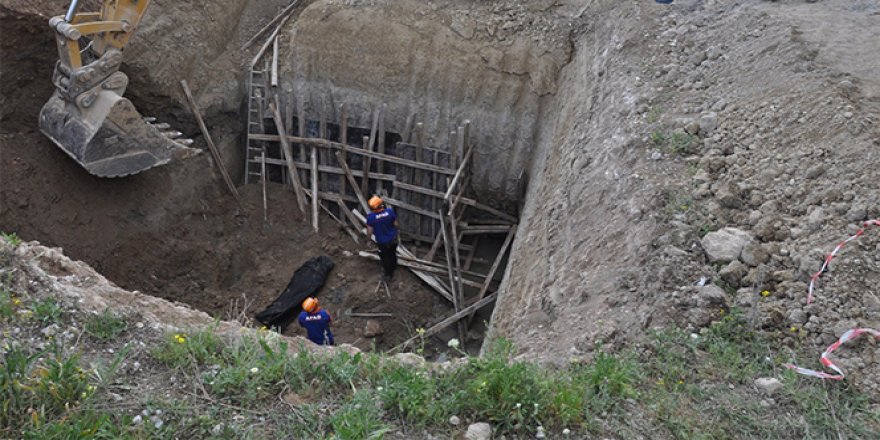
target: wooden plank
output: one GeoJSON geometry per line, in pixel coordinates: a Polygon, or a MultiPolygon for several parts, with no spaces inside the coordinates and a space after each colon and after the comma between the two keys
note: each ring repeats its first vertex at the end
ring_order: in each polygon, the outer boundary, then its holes
{"type": "Polygon", "coordinates": [[[277,35],[273,38],[273,55],[271,65],[271,87],[278,87],[278,68],[279,46],[279,39],[277,35]]]}
{"type": "Polygon", "coordinates": [[[474,313],[478,310],[494,301],[497,297],[497,293],[493,293],[464,308],[425,330],[425,332],[411,338],[392,348],[389,352],[396,352],[422,338],[426,338],[435,335],[465,317],[474,313]]]}
{"type": "Polygon", "coordinates": [[[411,141],[410,136],[411,138],[411,131],[413,122],[416,116],[415,114],[409,114],[405,122],[404,128],[401,134],[403,142],[406,143],[411,141]]]}
{"type": "Polygon", "coordinates": [[[321,208],[333,219],[338,222],[345,231],[353,240],[356,244],[360,244],[359,241],[359,237],[357,233],[353,231],[340,219],[335,215],[322,203],[320,203],[321,208]]]}
{"type": "MultiPolygon", "coordinates": [[[[367,152],[372,152],[376,139],[381,108],[381,106],[377,106],[373,113],[371,129],[369,137],[364,137],[363,146],[363,150],[367,152]]],[[[369,182],[368,175],[371,167],[370,156],[365,156],[363,163],[363,170],[362,168],[363,179],[361,183],[361,192],[366,195],[369,190],[369,182]]]]}
{"type": "Polygon", "coordinates": [[[385,201],[391,205],[403,209],[422,215],[440,220],[440,216],[436,213],[431,212],[400,200],[394,199],[390,197],[386,197],[385,201]]]}
{"type": "MultiPolygon", "coordinates": [[[[347,118],[347,109],[345,103],[343,103],[340,108],[340,129],[339,142],[343,144],[347,144],[348,125],[347,118]]],[[[339,192],[344,195],[346,186],[344,173],[340,173],[339,178],[339,192]]],[[[347,160],[344,150],[343,152],[341,160],[343,161],[347,160]]]]}
{"type": "MultiPolygon", "coordinates": [[[[425,164],[391,155],[378,153],[350,147],[344,144],[323,139],[298,137],[299,136],[285,136],[289,142],[302,143],[310,145],[319,145],[328,147],[339,150],[346,149],[348,154],[356,154],[375,159],[380,159],[397,164],[434,172],[451,176],[456,174],[457,170],[440,166],[425,164]]],[[[250,139],[260,141],[279,142],[281,138],[277,135],[259,134],[249,134],[250,139]]]]}
{"type": "MultiPolygon", "coordinates": [[[[370,171],[371,163],[369,156],[364,157],[362,174],[361,191],[364,197],[368,197],[370,193],[369,192],[369,187],[370,171]]],[[[364,148],[372,148],[368,145],[372,144],[367,136],[363,137],[364,144],[364,148]]]]}
{"type": "Polygon", "coordinates": [[[219,152],[215,145],[203,120],[198,107],[186,80],[182,80],[181,85],[191,110],[194,115],[208,146],[216,166],[218,167],[228,188],[236,200],[240,202],[240,195],[225,167],[219,152]]]}
{"type": "Polygon", "coordinates": [[[367,202],[364,198],[362,193],[357,189],[359,188],[356,181],[347,164],[344,160],[341,160],[342,152],[338,151],[335,154],[346,177],[347,177],[348,181],[355,193],[362,208],[365,212],[369,212],[369,208],[367,202]]]}
{"type": "Polygon", "coordinates": [[[293,161],[291,145],[287,142],[285,134],[286,132],[284,125],[275,103],[277,103],[277,96],[273,101],[268,104],[279,133],[281,133],[282,147],[291,181],[293,184],[298,206],[301,212],[305,214],[305,195],[299,179],[298,173],[293,161]]]}
{"type": "MultiPolygon", "coordinates": [[[[306,136],[306,128],[305,105],[304,100],[300,94],[297,98],[297,108],[298,128],[300,137],[305,138],[306,136]]],[[[299,142],[300,148],[300,160],[304,161],[304,162],[308,160],[306,145],[304,142],[299,142]]],[[[298,142],[293,140],[288,139],[289,142],[298,142]]],[[[305,175],[303,178],[303,184],[305,184],[305,175]]]]}
{"type": "Polygon", "coordinates": [[[469,270],[474,260],[475,254],[479,244],[480,237],[479,235],[474,238],[472,248],[469,252],[462,269],[464,271],[469,270]]]}
{"type": "MultiPolygon", "coordinates": [[[[418,263],[402,257],[397,260],[399,265],[420,270],[426,272],[447,275],[445,269],[424,265],[418,263]]],[[[376,254],[364,251],[360,251],[358,254],[359,256],[373,260],[379,261],[380,257],[376,254]]],[[[477,288],[481,288],[483,283],[478,283],[467,279],[463,279],[459,281],[469,286],[477,288]]],[[[451,301],[451,297],[447,298],[451,301]]]]}
{"type": "MultiPolygon", "coordinates": [[[[294,0],[277,15],[267,24],[262,28],[255,34],[242,46],[241,50],[245,50],[257,40],[263,33],[281,20],[286,21],[290,16],[293,11],[299,0],[294,0]]],[[[281,25],[279,25],[277,29],[281,29],[281,25]]]]}
{"type": "MultiPolygon", "coordinates": [[[[516,223],[517,219],[514,217],[505,213],[478,202],[476,200],[464,197],[460,197],[459,203],[470,206],[476,209],[495,215],[504,220],[516,223]]],[[[405,190],[416,192],[440,199],[444,198],[446,194],[433,190],[397,181],[393,185],[405,190]]]]}
{"type": "MultiPolygon", "coordinates": [[[[516,228],[511,229],[506,238],[487,275],[486,281],[484,283],[477,296],[478,300],[482,299],[488,290],[491,282],[505,255],[512,242],[516,232],[516,228]]],[[[468,318],[469,324],[474,318],[474,313],[472,313],[468,318]]]]}
{"type": "Polygon", "coordinates": [[[464,171],[472,154],[472,150],[468,150],[457,171],[452,180],[452,182],[449,186],[443,198],[449,201],[456,188],[465,173],[464,171]]]}
{"type": "Polygon", "coordinates": [[[320,204],[318,180],[318,153],[317,148],[312,147],[311,156],[311,179],[312,201],[312,221],[315,232],[318,233],[319,229],[318,205],[320,204]]]}
{"type": "MultiPolygon", "coordinates": [[[[319,173],[326,173],[338,175],[345,179],[344,173],[341,168],[325,165],[318,165],[319,173]]],[[[392,182],[396,180],[396,176],[388,174],[379,174],[371,173],[371,178],[375,180],[380,180],[392,182]]],[[[278,165],[285,166],[286,162],[282,159],[267,158],[266,163],[270,165],[278,165]]],[[[299,169],[311,170],[311,162],[310,161],[306,163],[302,162],[295,162],[296,167],[299,169]]],[[[251,161],[255,163],[259,163],[259,161],[251,161]]]]}
{"type": "Polygon", "coordinates": [[[488,228],[470,227],[461,231],[462,234],[467,235],[473,235],[496,234],[504,234],[508,233],[513,226],[509,226],[505,225],[500,227],[488,228]]]}
{"type": "Polygon", "coordinates": [[[260,59],[267,50],[269,46],[273,43],[280,30],[283,25],[278,25],[273,32],[260,49],[251,61],[250,66],[252,68],[256,66],[260,59]]]}
{"type": "MultiPolygon", "coordinates": [[[[449,221],[454,257],[455,269],[457,280],[450,280],[450,283],[457,283],[456,289],[455,289],[458,296],[458,304],[463,304],[465,299],[463,283],[462,282],[462,268],[460,256],[460,239],[456,229],[456,222],[454,218],[449,221]]],[[[465,339],[467,332],[468,323],[459,320],[459,331],[462,343],[465,339]]]]}
{"type": "MultiPolygon", "coordinates": [[[[322,97],[319,112],[319,137],[322,139],[328,139],[327,132],[326,107],[325,101],[322,97]]],[[[319,150],[320,158],[320,163],[329,164],[328,150],[323,148],[319,150]]],[[[319,174],[321,185],[319,186],[325,190],[329,190],[328,181],[328,176],[325,174],[319,174]]]]}
{"type": "MultiPolygon", "coordinates": [[[[441,219],[441,232],[443,237],[444,247],[447,263],[447,269],[449,274],[450,284],[452,292],[454,309],[458,312],[461,308],[461,304],[463,297],[462,288],[461,284],[456,282],[455,270],[453,266],[453,260],[450,253],[455,249],[448,236],[442,213],[440,211],[441,219]]],[[[460,342],[464,344],[466,333],[466,328],[462,322],[458,320],[458,331],[460,342]]],[[[456,259],[457,262],[457,254],[456,259]]]]}
{"type": "MultiPolygon", "coordinates": [[[[381,107],[380,112],[378,127],[377,142],[377,147],[376,151],[381,154],[385,154],[385,135],[386,137],[385,128],[385,124],[387,104],[383,103],[381,107]]],[[[377,172],[384,173],[384,165],[382,160],[377,160],[377,172]]]]}
{"type": "MultiPolygon", "coordinates": [[[[426,145],[422,145],[423,151],[441,154],[446,155],[449,153],[445,150],[436,148],[426,145]]],[[[399,147],[407,147],[415,149],[416,145],[416,141],[414,138],[413,142],[406,142],[402,141],[394,143],[399,147]]]]}

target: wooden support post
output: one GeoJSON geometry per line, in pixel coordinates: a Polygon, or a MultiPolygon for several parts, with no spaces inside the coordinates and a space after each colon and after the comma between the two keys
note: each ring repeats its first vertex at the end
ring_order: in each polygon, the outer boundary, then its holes
{"type": "Polygon", "coordinates": [[[369,206],[362,193],[359,191],[357,183],[353,175],[346,162],[342,158],[343,152],[337,151],[335,154],[345,175],[349,182],[357,197],[364,212],[369,212],[369,206]]]}
{"type": "MultiPolygon", "coordinates": [[[[442,212],[440,212],[441,218],[441,230],[447,262],[447,268],[449,276],[453,299],[454,308],[456,312],[460,311],[461,305],[460,303],[462,296],[459,290],[460,285],[455,282],[456,278],[454,272],[452,255],[453,247],[446,230],[445,222],[443,218],[442,212]]],[[[458,326],[458,330],[460,342],[463,344],[465,340],[466,332],[464,325],[460,323],[458,326]]]]}
{"type": "Polygon", "coordinates": [[[276,105],[277,101],[277,96],[273,102],[269,102],[269,107],[281,138],[282,149],[290,176],[290,179],[293,184],[298,206],[301,212],[305,214],[305,195],[299,179],[297,168],[295,167],[292,155],[292,150],[291,146],[287,140],[285,128],[281,117],[276,105]]]}
{"type": "Polygon", "coordinates": [[[319,227],[318,206],[320,202],[318,182],[318,154],[317,147],[312,146],[311,155],[311,178],[312,200],[312,219],[313,227],[316,233],[319,232],[319,227]]]}
{"type": "Polygon", "coordinates": [[[402,141],[406,143],[411,143],[411,138],[412,128],[413,122],[416,116],[415,114],[410,114],[407,118],[405,122],[404,128],[402,134],[402,141]]]}
{"type": "Polygon", "coordinates": [[[466,154],[461,163],[455,175],[444,196],[444,200],[445,198],[448,203],[452,194],[456,189],[456,187],[464,175],[465,173],[465,169],[472,154],[472,150],[469,150],[466,154]]]}
{"type": "MultiPolygon", "coordinates": [[[[346,105],[343,103],[340,108],[340,129],[339,142],[342,144],[348,144],[347,137],[348,128],[347,117],[347,112],[346,105]]],[[[346,193],[345,188],[346,188],[345,179],[345,175],[339,175],[339,193],[343,195],[346,193]]],[[[343,150],[342,158],[337,160],[345,161],[347,158],[343,150]]]]}
{"type": "Polygon", "coordinates": [[[279,46],[279,40],[277,34],[273,39],[273,55],[271,65],[271,87],[278,87],[278,68],[279,46]]]}
{"type": "MultiPolygon", "coordinates": [[[[400,257],[398,260],[399,265],[410,268],[416,269],[421,271],[443,275],[447,275],[446,269],[442,269],[434,266],[424,265],[406,258],[400,257]]],[[[364,251],[361,251],[357,254],[362,257],[377,261],[380,261],[380,257],[376,254],[364,251]]],[[[483,283],[479,283],[466,279],[460,279],[456,276],[456,281],[459,281],[464,284],[476,288],[481,288],[483,283]]],[[[450,296],[449,300],[452,301],[450,296]]]]}
{"type": "MultiPolygon", "coordinates": [[[[385,154],[385,124],[387,104],[383,103],[380,108],[379,119],[377,131],[377,146],[376,151],[381,154],[385,154]]],[[[384,173],[383,162],[382,160],[377,160],[377,173],[384,173]]]]}
{"type": "MultiPolygon", "coordinates": [[[[420,122],[416,124],[416,130],[417,138],[415,144],[415,160],[420,163],[424,161],[423,155],[424,137],[424,124],[420,122]]],[[[417,186],[421,187],[424,184],[423,179],[423,171],[415,168],[413,177],[414,177],[413,183],[417,186]]],[[[416,194],[413,198],[413,203],[420,208],[425,208],[423,201],[425,200],[422,194],[416,194]]],[[[422,222],[419,218],[417,230],[421,235],[422,232],[422,222]]]]}
{"type": "MultiPolygon", "coordinates": [[[[306,130],[305,103],[301,95],[297,97],[297,113],[299,137],[303,138],[307,138],[306,130]]],[[[305,143],[300,142],[300,157],[303,162],[307,161],[308,157],[305,143]]],[[[303,178],[303,184],[305,184],[305,175],[303,178]]]]}
{"type": "Polygon", "coordinates": [[[407,346],[420,338],[427,338],[445,329],[465,317],[474,313],[481,308],[489,304],[496,299],[498,293],[493,293],[466,307],[425,330],[425,332],[409,339],[391,349],[390,352],[396,352],[407,346]]]}
{"type": "Polygon", "coordinates": [[[203,120],[198,107],[186,80],[182,80],[181,85],[191,110],[205,139],[215,163],[219,169],[228,188],[236,200],[240,202],[240,195],[225,167],[219,152],[215,145],[203,120]]]}
{"type": "Polygon", "coordinates": [[[479,244],[480,238],[478,234],[474,239],[472,247],[464,263],[463,270],[470,270],[471,265],[474,259],[475,254],[479,244]]]}
{"type": "MultiPolygon", "coordinates": [[[[488,273],[485,281],[477,296],[478,300],[481,300],[487,292],[494,277],[506,253],[512,242],[516,232],[517,228],[512,228],[505,239],[505,240],[488,273]]],[[[469,324],[474,320],[474,313],[471,313],[468,319],[469,324]]]]}
{"type": "MultiPolygon", "coordinates": [[[[371,160],[370,156],[365,156],[363,159],[363,168],[362,173],[361,192],[364,197],[369,196],[369,184],[370,174],[371,160]]],[[[364,148],[371,152],[371,143],[368,137],[364,136],[363,139],[364,144],[364,148]]]]}
{"type": "MultiPolygon", "coordinates": [[[[463,305],[465,298],[462,282],[462,267],[460,257],[460,237],[457,231],[457,221],[454,216],[450,216],[449,220],[453,251],[454,253],[454,258],[455,268],[458,279],[456,288],[456,292],[458,295],[458,303],[463,305]]],[[[467,325],[464,325],[464,332],[467,333],[467,325]]],[[[451,283],[456,281],[450,280],[451,283]]]]}
{"type": "MultiPolygon", "coordinates": [[[[322,97],[319,112],[319,137],[322,139],[328,139],[327,130],[326,108],[325,101],[322,97]]],[[[327,165],[329,165],[329,151],[323,148],[319,150],[320,158],[320,163],[327,165]]],[[[321,188],[326,191],[329,191],[328,180],[328,176],[325,174],[321,174],[320,177],[321,188]]]]}

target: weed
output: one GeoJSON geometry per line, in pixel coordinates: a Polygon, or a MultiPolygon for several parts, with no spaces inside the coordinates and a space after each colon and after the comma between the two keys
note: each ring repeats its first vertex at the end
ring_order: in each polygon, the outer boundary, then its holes
{"type": "Polygon", "coordinates": [[[330,417],[330,425],[333,431],[333,438],[343,440],[382,439],[384,435],[392,430],[390,426],[386,425],[383,420],[381,410],[368,391],[360,391],[355,393],[352,399],[330,417]]]}
{"type": "Polygon", "coordinates": [[[9,291],[2,287],[0,287],[0,316],[5,320],[11,319],[16,315],[16,310],[21,304],[21,300],[9,291]]]}
{"type": "Polygon", "coordinates": [[[664,112],[663,107],[659,106],[651,106],[647,114],[647,121],[650,123],[654,123],[658,121],[664,112]]]}
{"type": "Polygon", "coordinates": [[[34,305],[33,311],[35,318],[45,324],[58,322],[63,312],[61,305],[53,298],[49,297],[36,302],[34,305]]]}
{"type": "Polygon", "coordinates": [[[693,154],[698,144],[698,138],[695,136],[684,132],[676,131],[667,137],[668,146],[673,152],[684,155],[685,154],[693,154]]]}
{"type": "Polygon", "coordinates": [[[101,314],[91,316],[86,320],[84,328],[85,332],[97,339],[105,341],[113,340],[123,333],[127,328],[127,323],[125,319],[110,312],[109,309],[105,309],[101,314]]]}
{"type": "Polygon", "coordinates": [[[166,337],[162,344],[152,351],[153,357],[170,368],[177,369],[185,367],[193,367],[197,365],[203,365],[216,360],[224,346],[221,340],[214,332],[213,326],[190,335],[179,333],[166,337]]]}
{"type": "Polygon", "coordinates": [[[8,243],[15,247],[21,244],[22,240],[18,237],[16,233],[7,233],[0,231],[0,237],[8,243]]]}
{"type": "Polygon", "coordinates": [[[667,137],[662,131],[656,131],[651,134],[650,139],[653,144],[657,147],[662,147],[666,146],[667,142],[667,137]]]}

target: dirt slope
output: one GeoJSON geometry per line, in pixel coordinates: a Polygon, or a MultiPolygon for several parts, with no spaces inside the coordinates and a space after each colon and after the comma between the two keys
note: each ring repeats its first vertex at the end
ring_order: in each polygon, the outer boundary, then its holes
{"type": "MultiPolygon", "coordinates": [[[[877,2],[737,2],[705,1],[664,6],[653,3],[592,2],[587,10],[593,17],[578,44],[573,62],[564,70],[556,111],[545,120],[522,227],[493,323],[493,334],[514,339],[526,355],[554,362],[588,353],[599,344],[622,345],[652,328],[673,322],[698,328],[731,306],[744,307],[757,327],[780,334],[785,345],[812,344],[817,355],[849,326],[880,326],[878,234],[874,230],[845,250],[821,281],[817,302],[806,305],[806,282],[836,242],[856,231],[863,221],[879,216],[877,75],[877,32],[880,26],[877,2]],[[751,243],[731,260],[712,261],[706,250],[718,236],[709,233],[727,227],[740,228],[751,243]]],[[[877,393],[877,350],[864,342],[839,356],[865,386],[877,393]]]]}

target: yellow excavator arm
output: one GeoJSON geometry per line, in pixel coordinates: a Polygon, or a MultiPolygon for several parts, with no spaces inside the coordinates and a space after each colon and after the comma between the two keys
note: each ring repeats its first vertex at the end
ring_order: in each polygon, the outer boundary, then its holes
{"type": "Polygon", "coordinates": [[[52,78],[56,91],[42,109],[39,123],[42,132],[91,173],[101,177],[119,177],[137,173],[173,160],[194,154],[196,150],[186,148],[190,140],[174,140],[182,136],[178,131],[164,131],[168,125],[161,124],[153,125],[142,117],[130,102],[122,96],[128,84],[128,77],[119,71],[123,60],[122,52],[138,26],[149,5],[150,0],[103,0],[101,12],[78,13],[79,1],[73,0],[65,16],[52,17],[49,23],[55,34],[60,56],[52,78]]]}

